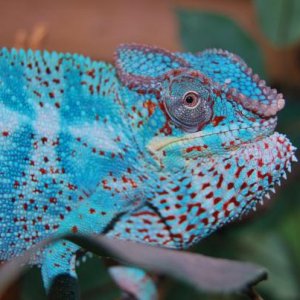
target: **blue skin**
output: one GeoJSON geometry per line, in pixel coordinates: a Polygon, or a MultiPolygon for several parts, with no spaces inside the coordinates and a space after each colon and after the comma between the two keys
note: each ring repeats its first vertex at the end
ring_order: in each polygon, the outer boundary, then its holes
{"type": "MultiPolygon", "coordinates": [[[[156,48],[126,45],[119,48],[116,54],[116,67],[102,62],[95,62],[79,55],[2,50],[0,52],[0,159],[1,185],[0,232],[1,236],[0,259],[7,260],[19,255],[34,244],[48,237],[62,233],[105,234],[109,236],[171,247],[185,248],[239,215],[256,204],[256,200],[251,203],[243,196],[238,199],[240,206],[221,218],[215,225],[201,223],[186,232],[183,241],[178,242],[170,233],[164,233],[157,216],[149,220],[154,225],[149,229],[151,237],[163,232],[166,237],[151,242],[137,230],[144,229],[143,219],[135,216],[150,209],[147,205],[150,201],[165,217],[170,217],[162,198],[165,191],[158,184],[162,177],[168,178],[164,185],[169,193],[177,183],[183,187],[186,183],[179,179],[184,175],[191,179],[199,166],[193,166],[192,158],[197,158],[205,175],[209,177],[210,161],[204,160],[211,157],[226,157],[236,163],[231,154],[245,144],[264,138],[273,145],[273,139],[268,140],[274,129],[277,111],[273,108],[266,113],[262,104],[272,106],[276,101],[264,96],[258,81],[248,74],[244,62],[230,54],[207,52],[197,55],[186,53],[173,54],[156,48]],[[186,91],[177,91],[175,83],[169,90],[170,80],[180,81],[181,76],[171,73],[177,69],[199,82],[199,74],[193,74],[194,69],[202,72],[209,80],[209,94],[213,103],[201,128],[191,133],[172,121],[172,116],[168,116],[162,105],[164,98],[175,97],[186,91]],[[231,88],[236,88],[257,105],[257,109],[250,109],[238,101],[227,100],[231,88]],[[185,151],[197,146],[205,147],[200,151],[185,151]],[[239,141],[233,146],[223,145],[230,141],[239,141]],[[107,229],[117,217],[113,229],[107,229]],[[133,220],[131,228],[127,228],[129,220],[133,220]],[[253,125],[264,123],[255,130],[253,125]],[[196,237],[194,241],[190,240],[192,234],[196,237]],[[273,124],[266,123],[271,119],[273,124]]],[[[42,253],[33,258],[33,263],[41,264],[44,284],[48,291],[55,277],[61,274],[68,274],[75,277],[75,254],[79,247],[65,240],[52,245],[42,253]]],[[[174,212],[175,218],[186,214],[186,208],[192,203],[189,197],[191,190],[185,190],[182,209],[174,212]]],[[[221,190],[215,190],[215,194],[222,198],[216,209],[221,210],[228,196],[221,190]]],[[[274,185],[265,179],[261,183],[265,189],[253,196],[261,197],[274,185]]],[[[153,285],[148,282],[140,298],[146,300],[153,291],[153,285]]],[[[129,270],[133,284],[140,281],[142,271],[129,270]]],[[[274,175],[273,181],[279,180],[286,165],[283,160],[274,175]]],[[[180,233],[185,231],[169,218],[169,226],[180,233]]],[[[200,181],[193,191],[199,194],[193,201],[200,202],[203,195],[196,188],[204,183],[200,181]]],[[[173,203],[178,195],[176,189],[169,197],[169,202],[173,203]]],[[[237,178],[237,186],[242,185],[244,178],[237,178]]],[[[122,276],[118,276],[119,284],[123,288],[122,276]]],[[[286,161],[292,156],[292,149],[287,156],[286,161]]],[[[253,185],[259,180],[255,176],[253,185]]],[[[193,80],[190,87],[195,88],[193,80]]]]}

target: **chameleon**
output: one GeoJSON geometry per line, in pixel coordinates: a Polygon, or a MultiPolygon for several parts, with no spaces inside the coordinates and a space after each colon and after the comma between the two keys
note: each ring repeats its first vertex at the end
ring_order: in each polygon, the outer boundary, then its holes
{"type": "MultiPolygon", "coordinates": [[[[111,238],[127,240],[175,249],[186,249],[212,233],[227,223],[239,218],[256,207],[291,169],[291,161],[296,161],[295,149],[286,136],[275,131],[278,112],[286,105],[283,95],[270,87],[237,55],[224,50],[210,49],[198,53],[172,52],[157,47],[135,44],[122,44],[116,49],[113,64],[98,61],[76,54],[4,48],[0,50],[0,225],[0,261],[9,261],[45,238],[62,234],[102,234],[111,238]]],[[[66,274],[76,278],[75,263],[79,246],[64,240],[55,243],[34,256],[31,263],[40,266],[44,285],[48,292],[57,275],[66,274]]],[[[119,266],[111,268],[110,273],[120,287],[134,294],[139,299],[153,299],[157,298],[155,285],[142,269],[119,266]]]]}

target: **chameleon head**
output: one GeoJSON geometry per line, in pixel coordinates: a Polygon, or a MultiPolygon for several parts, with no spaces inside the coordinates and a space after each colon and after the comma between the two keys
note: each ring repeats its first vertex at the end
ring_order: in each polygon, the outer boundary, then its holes
{"type": "Polygon", "coordinates": [[[160,164],[159,178],[164,180],[161,185],[157,185],[157,199],[153,200],[160,206],[162,215],[171,220],[169,225],[176,228],[174,234],[184,248],[224,224],[252,208],[268,194],[285,174],[286,169],[290,170],[291,161],[296,159],[294,155],[295,149],[284,135],[274,132],[277,121],[276,113],[284,107],[284,97],[274,89],[269,88],[246,64],[240,57],[226,51],[214,49],[195,54],[187,53],[171,53],[161,49],[135,45],[122,45],[117,52],[117,67],[119,77],[124,84],[139,95],[143,102],[142,106],[147,108],[150,100],[152,109],[142,123],[147,128],[149,134],[141,139],[142,143],[160,164]]]}

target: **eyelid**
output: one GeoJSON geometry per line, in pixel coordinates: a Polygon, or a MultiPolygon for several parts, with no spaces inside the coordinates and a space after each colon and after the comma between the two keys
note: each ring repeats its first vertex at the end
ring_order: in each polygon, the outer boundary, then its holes
{"type": "Polygon", "coordinates": [[[200,96],[199,93],[193,90],[189,90],[191,91],[187,91],[183,96],[183,98],[187,97],[185,96],[189,94],[194,94],[199,97],[200,96]]]}

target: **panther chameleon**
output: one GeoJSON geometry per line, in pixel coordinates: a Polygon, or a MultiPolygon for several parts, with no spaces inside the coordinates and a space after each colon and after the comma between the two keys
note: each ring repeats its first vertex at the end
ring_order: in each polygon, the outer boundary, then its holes
{"type": "MultiPolygon", "coordinates": [[[[116,49],[114,65],[75,54],[25,50],[0,50],[0,201],[0,260],[5,261],[12,259],[45,238],[63,233],[103,234],[109,237],[179,249],[187,248],[225,224],[254,209],[285,175],[295,157],[295,149],[284,135],[275,132],[277,113],[285,106],[283,95],[267,86],[240,57],[227,51],[212,49],[197,53],[173,53],[159,48],[134,44],[125,44],[116,49]]],[[[40,264],[45,287],[48,291],[54,279],[62,273],[76,278],[75,265],[78,246],[68,241],[59,241],[33,256],[31,264],[40,264]]],[[[121,288],[130,291],[140,299],[156,299],[156,288],[143,270],[126,267],[111,267],[111,274],[121,288]]]]}

